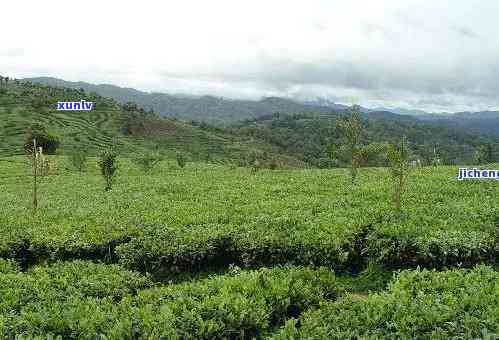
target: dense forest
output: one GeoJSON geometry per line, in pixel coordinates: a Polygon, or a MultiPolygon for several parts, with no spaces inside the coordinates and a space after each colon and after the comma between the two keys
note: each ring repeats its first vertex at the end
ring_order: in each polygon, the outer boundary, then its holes
{"type": "MultiPolygon", "coordinates": [[[[458,164],[474,162],[488,152],[487,161],[493,161],[497,159],[497,138],[468,133],[463,130],[436,126],[418,121],[410,117],[389,114],[390,117],[375,116],[371,114],[364,114],[362,121],[363,131],[361,152],[361,165],[367,166],[384,165],[385,159],[384,154],[389,143],[397,143],[405,135],[408,140],[412,160],[427,164],[437,161],[441,164],[458,164]]],[[[230,129],[232,133],[252,136],[256,139],[262,139],[280,147],[283,152],[292,154],[315,166],[322,167],[342,166],[348,164],[348,155],[344,134],[337,123],[344,118],[344,114],[320,115],[298,114],[291,115],[276,113],[236,124],[230,129]]]]}

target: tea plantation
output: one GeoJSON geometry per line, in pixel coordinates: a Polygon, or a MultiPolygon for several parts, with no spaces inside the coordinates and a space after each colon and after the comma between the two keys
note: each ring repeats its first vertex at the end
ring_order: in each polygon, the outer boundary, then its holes
{"type": "MultiPolygon", "coordinates": [[[[393,187],[388,170],[383,168],[361,168],[357,183],[352,185],[346,169],[258,170],[203,163],[189,163],[182,170],[171,160],[162,161],[148,176],[124,156],[118,158],[118,175],[112,190],[106,191],[94,158],[89,159],[84,172],[73,171],[67,156],[50,156],[51,172],[38,180],[38,211],[34,216],[31,207],[33,180],[27,158],[22,155],[0,158],[0,333],[2,338],[213,339],[275,338],[280,339],[409,338],[484,338],[493,339],[499,337],[499,275],[497,271],[499,247],[499,188],[496,181],[456,181],[457,167],[424,167],[411,170],[403,202],[402,214],[395,214],[391,200],[393,187]]],[[[487,168],[499,168],[498,163],[487,168]]]]}

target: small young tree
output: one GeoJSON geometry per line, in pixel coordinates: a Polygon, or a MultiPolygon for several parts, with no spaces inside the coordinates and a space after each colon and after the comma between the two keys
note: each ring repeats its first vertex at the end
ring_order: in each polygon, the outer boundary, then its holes
{"type": "Polygon", "coordinates": [[[361,139],[363,131],[360,116],[360,106],[354,105],[350,110],[350,116],[338,122],[338,127],[343,131],[348,142],[348,149],[350,160],[350,166],[351,180],[354,184],[357,175],[357,171],[359,164],[359,146],[361,139]]]}
{"type": "Polygon", "coordinates": [[[118,165],[116,160],[117,156],[116,152],[112,149],[107,149],[100,154],[100,158],[98,164],[101,170],[101,173],[105,180],[105,190],[107,191],[111,190],[113,184],[117,169],[118,165]]]}
{"type": "Polygon", "coordinates": [[[84,171],[86,163],[87,157],[87,152],[82,148],[80,148],[76,150],[70,155],[70,160],[73,166],[76,170],[80,172],[84,171]]]}
{"type": "Polygon", "coordinates": [[[177,152],[176,155],[177,164],[178,164],[180,168],[184,168],[186,164],[186,159],[184,155],[180,152],[177,152]]]}
{"type": "Polygon", "coordinates": [[[409,158],[405,135],[399,145],[390,145],[387,153],[387,157],[394,186],[393,199],[395,207],[395,212],[400,215],[402,203],[402,197],[404,192],[409,169],[408,158],[409,158]]]}
{"type": "Polygon", "coordinates": [[[438,154],[436,146],[434,146],[433,149],[433,157],[431,161],[432,165],[436,167],[440,165],[441,161],[441,159],[438,154]]]}
{"type": "Polygon", "coordinates": [[[32,204],[33,212],[33,216],[36,215],[38,204],[37,180],[38,157],[37,150],[37,144],[36,139],[33,139],[32,143],[33,143],[31,150],[32,150],[32,154],[33,176],[33,200],[32,204]]]}
{"type": "Polygon", "coordinates": [[[145,173],[147,174],[151,172],[152,170],[162,159],[161,155],[157,153],[148,152],[137,155],[133,160],[138,167],[145,173]]]}

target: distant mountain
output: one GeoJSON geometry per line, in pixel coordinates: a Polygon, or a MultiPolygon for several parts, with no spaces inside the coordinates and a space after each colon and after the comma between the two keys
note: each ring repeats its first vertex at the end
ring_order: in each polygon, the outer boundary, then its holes
{"type": "MultiPolygon", "coordinates": [[[[488,144],[492,145],[495,159],[499,159],[497,138],[478,135],[464,130],[435,125],[409,116],[404,116],[385,111],[363,113],[363,124],[364,130],[361,150],[362,165],[373,166],[385,165],[385,159],[378,157],[386,148],[386,143],[398,143],[405,136],[407,138],[413,159],[421,159],[426,164],[430,164],[436,153],[444,164],[471,164],[477,151],[484,145],[488,144]]],[[[292,154],[310,164],[320,167],[325,167],[333,165],[347,165],[349,161],[348,156],[347,141],[342,130],[335,124],[342,114],[326,115],[295,115],[275,114],[270,116],[265,116],[235,124],[231,132],[237,135],[246,135],[263,140],[282,149],[283,153],[292,154]]]]}
{"type": "Polygon", "coordinates": [[[349,106],[335,103],[335,102],[326,98],[320,97],[318,97],[317,99],[304,101],[303,103],[310,106],[329,107],[336,110],[344,110],[349,108],[349,106]]]}
{"type": "MultiPolygon", "coordinates": [[[[450,113],[431,113],[421,110],[413,110],[398,108],[377,108],[375,109],[366,109],[366,112],[372,113],[376,115],[376,112],[391,112],[399,115],[403,115],[409,117],[435,125],[450,128],[454,128],[463,129],[476,134],[482,134],[497,137],[499,137],[499,111],[462,112],[450,113]]],[[[384,118],[388,118],[386,114],[384,118]]]]}
{"type": "Polygon", "coordinates": [[[417,118],[426,122],[436,125],[455,128],[464,129],[470,132],[484,134],[492,136],[499,137],[499,111],[483,111],[481,112],[459,112],[452,114],[429,114],[418,116],[417,118]]]}
{"type": "Polygon", "coordinates": [[[345,106],[332,107],[308,105],[287,99],[274,97],[266,98],[258,101],[246,100],[234,100],[210,96],[197,96],[175,95],[160,93],[148,93],[129,88],[122,88],[117,86],[105,84],[98,85],[82,82],[70,82],[59,79],[47,77],[39,77],[37,78],[27,78],[23,80],[47,85],[77,89],[82,88],[86,91],[93,92],[106,97],[110,97],[121,103],[134,102],[147,111],[151,109],[164,116],[174,117],[186,120],[194,120],[220,124],[229,123],[241,120],[251,119],[278,112],[290,114],[307,113],[331,113],[336,110],[346,108],[345,106]]]}
{"type": "MultiPolygon", "coordinates": [[[[278,113],[293,114],[305,114],[328,115],[344,112],[349,106],[334,103],[331,99],[319,98],[303,102],[299,102],[288,99],[275,97],[265,98],[261,100],[235,100],[210,96],[197,96],[181,94],[149,93],[129,88],[124,88],[107,84],[96,85],[84,82],[70,82],[55,78],[47,77],[39,77],[37,78],[27,78],[23,80],[52,86],[78,89],[82,88],[88,92],[94,92],[102,96],[112,98],[120,103],[135,102],[142,108],[146,110],[151,109],[164,116],[175,117],[184,120],[204,121],[213,124],[226,126],[238,121],[249,120],[278,113]]],[[[433,125],[467,130],[470,132],[499,137],[499,112],[494,111],[435,114],[419,110],[411,110],[399,108],[388,109],[384,108],[360,108],[369,118],[378,119],[393,119],[411,121],[416,119],[433,125]]]]}
{"type": "Polygon", "coordinates": [[[372,110],[379,111],[388,111],[401,115],[420,116],[424,116],[429,114],[431,113],[421,110],[414,109],[394,108],[388,108],[380,107],[372,110]]]}

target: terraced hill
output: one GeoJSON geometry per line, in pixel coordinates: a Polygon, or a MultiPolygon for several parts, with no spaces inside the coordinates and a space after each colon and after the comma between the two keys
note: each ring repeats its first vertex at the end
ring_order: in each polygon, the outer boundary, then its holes
{"type": "Polygon", "coordinates": [[[276,149],[268,144],[255,142],[248,138],[233,136],[221,130],[208,129],[173,119],[163,118],[149,113],[145,128],[138,133],[124,134],[122,127],[125,111],[123,106],[110,99],[78,89],[58,88],[43,85],[12,81],[7,84],[3,82],[0,88],[0,156],[22,154],[27,131],[34,123],[41,124],[62,139],[60,154],[69,153],[76,148],[83,147],[95,154],[99,149],[112,145],[118,145],[121,152],[126,153],[140,151],[144,149],[156,149],[168,155],[172,155],[177,151],[184,152],[191,160],[205,160],[238,161],[252,152],[257,152],[269,159],[275,159],[284,164],[300,165],[294,158],[278,155],[276,149]],[[90,111],[58,111],[55,109],[57,101],[77,101],[82,100],[94,102],[94,109],[90,111]]]}

